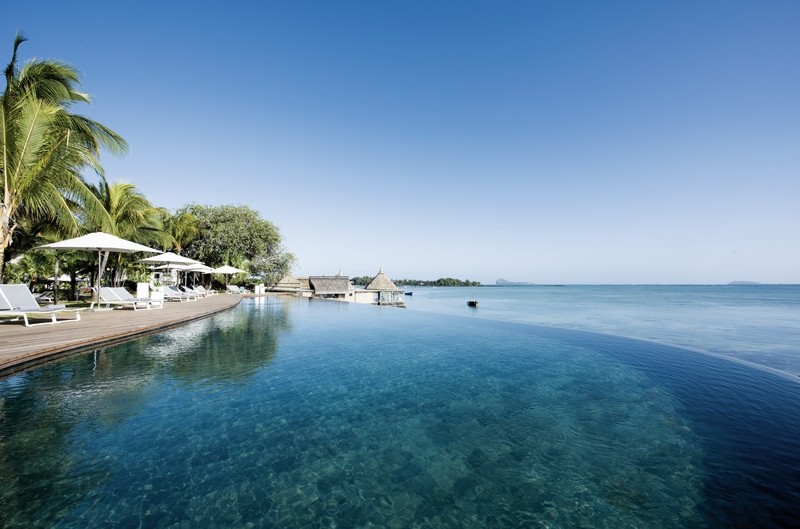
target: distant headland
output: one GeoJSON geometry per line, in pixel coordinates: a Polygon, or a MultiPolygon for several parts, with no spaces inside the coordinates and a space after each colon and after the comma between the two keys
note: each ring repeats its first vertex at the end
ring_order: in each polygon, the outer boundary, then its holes
{"type": "Polygon", "coordinates": [[[501,286],[529,286],[535,283],[525,282],[511,281],[501,278],[496,280],[496,285],[501,286]]]}

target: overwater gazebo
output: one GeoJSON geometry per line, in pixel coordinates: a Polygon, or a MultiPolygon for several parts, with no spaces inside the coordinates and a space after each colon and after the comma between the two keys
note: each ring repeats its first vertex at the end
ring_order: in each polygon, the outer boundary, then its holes
{"type": "Polygon", "coordinates": [[[387,305],[404,306],[404,292],[395,285],[387,275],[380,269],[378,273],[366,287],[364,290],[356,291],[355,302],[368,303],[373,303],[381,305],[387,305]]]}

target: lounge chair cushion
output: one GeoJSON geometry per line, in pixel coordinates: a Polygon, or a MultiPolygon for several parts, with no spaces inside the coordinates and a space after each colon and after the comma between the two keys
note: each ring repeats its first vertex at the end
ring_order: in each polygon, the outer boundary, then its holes
{"type": "Polygon", "coordinates": [[[0,315],[8,315],[22,317],[27,327],[44,324],[51,324],[60,323],[66,321],[80,321],[80,316],[79,309],[67,309],[65,305],[49,305],[41,308],[27,286],[23,284],[0,284],[0,315]],[[49,321],[35,323],[31,323],[28,318],[28,314],[37,315],[46,315],[50,317],[49,321]],[[57,319],[56,314],[60,312],[67,312],[75,312],[75,318],[71,319],[57,319]]]}

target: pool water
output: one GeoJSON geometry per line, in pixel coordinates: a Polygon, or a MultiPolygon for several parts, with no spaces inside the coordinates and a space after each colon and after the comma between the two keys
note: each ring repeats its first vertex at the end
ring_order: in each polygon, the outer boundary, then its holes
{"type": "Polygon", "coordinates": [[[581,527],[585,528],[664,527],[792,527],[800,504],[800,383],[723,359],[653,343],[531,325],[339,303],[261,297],[215,317],[106,349],[88,352],[0,380],[0,517],[3,527],[453,527],[581,527]]]}

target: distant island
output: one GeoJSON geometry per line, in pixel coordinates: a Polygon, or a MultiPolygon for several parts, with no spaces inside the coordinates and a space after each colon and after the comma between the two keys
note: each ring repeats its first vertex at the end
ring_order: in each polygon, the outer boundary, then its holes
{"type": "MultiPolygon", "coordinates": [[[[460,286],[464,286],[468,287],[481,286],[481,282],[451,278],[440,278],[435,280],[400,279],[392,279],[393,283],[398,286],[460,286]]],[[[359,276],[351,278],[351,282],[355,285],[362,286],[368,285],[372,280],[373,276],[359,276]]]]}
{"type": "Polygon", "coordinates": [[[729,282],[728,285],[759,285],[762,283],[750,281],[732,281],[734,282],[729,282]]]}
{"type": "Polygon", "coordinates": [[[533,285],[533,283],[527,282],[521,282],[511,281],[504,279],[501,278],[496,280],[496,285],[499,286],[528,286],[533,285]]]}

